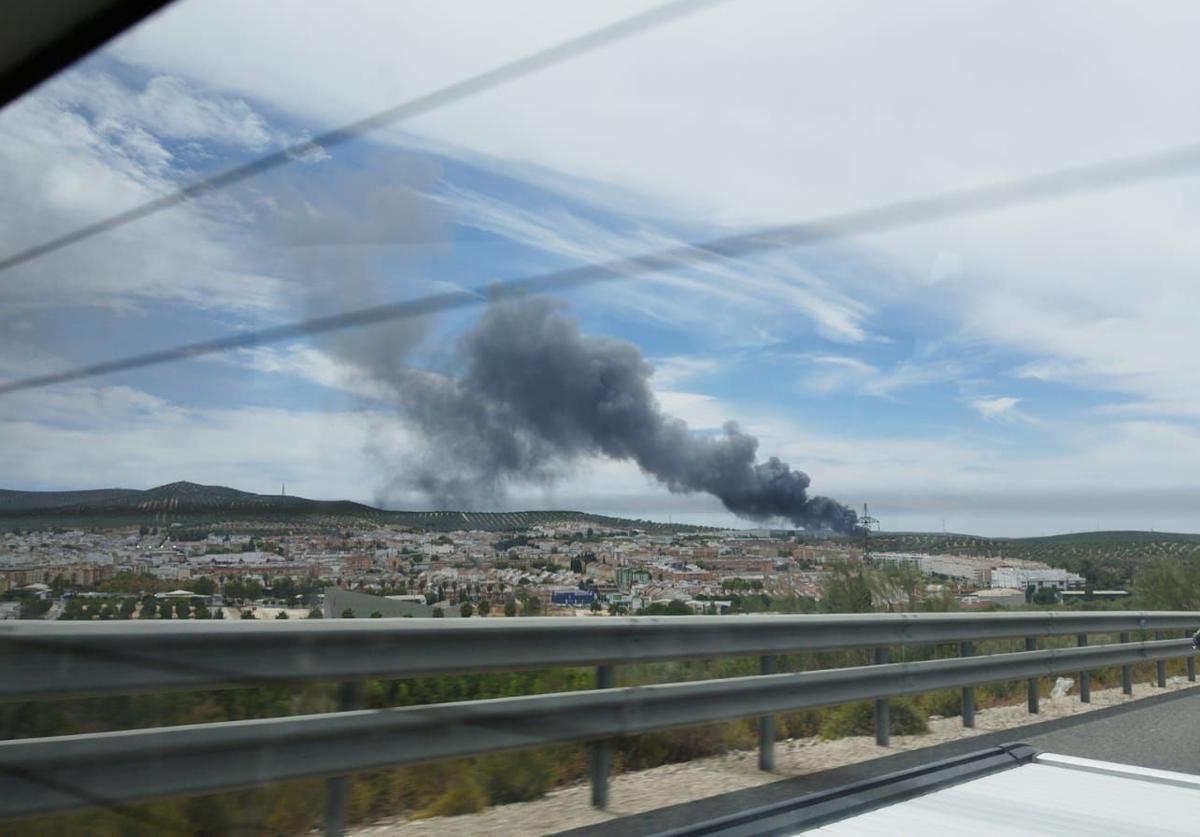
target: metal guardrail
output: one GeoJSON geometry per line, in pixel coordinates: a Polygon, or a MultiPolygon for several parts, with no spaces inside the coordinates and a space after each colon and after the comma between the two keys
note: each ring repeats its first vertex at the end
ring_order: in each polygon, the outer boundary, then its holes
{"type": "Polygon", "coordinates": [[[213,689],[239,685],[403,677],[452,673],[632,664],[691,658],[776,655],[797,652],[1075,634],[1114,633],[1137,630],[1195,630],[1200,614],[1181,612],[1022,612],[994,614],[875,614],[807,616],[537,618],[450,620],[415,619],[311,620],[268,622],[0,622],[0,700],[176,690],[213,689]]]}
{"type": "MultiPolygon", "coordinates": [[[[0,817],[7,818],[173,795],[204,793],[293,779],[333,776],[406,764],[572,741],[597,741],[594,799],[606,800],[606,738],[844,703],[1076,671],[1185,657],[1194,661],[1190,639],[1132,642],[611,689],[611,664],[688,657],[782,653],[852,647],[880,647],[986,638],[1190,629],[1200,622],[1198,613],[1106,613],[1088,614],[885,614],[858,616],[480,620],[469,622],[400,619],[304,624],[19,624],[0,627],[0,693],[9,698],[117,692],[120,673],[133,673],[129,689],[207,687],[235,683],[361,678],[554,665],[598,665],[601,676],[595,690],[488,700],[0,742],[0,817]],[[198,672],[189,673],[187,663],[200,656],[198,672]],[[506,647],[522,640],[528,648],[506,647]]],[[[341,812],[330,807],[330,822],[340,823],[341,812]]]]}

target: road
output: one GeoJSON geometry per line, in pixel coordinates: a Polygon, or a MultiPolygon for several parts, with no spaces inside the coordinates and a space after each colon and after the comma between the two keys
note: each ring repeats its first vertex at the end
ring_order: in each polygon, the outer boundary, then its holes
{"type": "Polygon", "coordinates": [[[1025,742],[1043,751],[1200,775],[1200,690],[1190,689],[1087,713],[901,753],[820,773],[788,779],[757,787],[562,833],[574,837],[610,837],[649,834],[702,821],[759,806],[933,762],[1001,744],[1025,742]]]}
{"type": "Polygon", "coordinates": [[[1200,695],[1191,691],[1163,697],[1173,698],[1150,706],[1145,705],[1156,699],[1141,701],[1142,705],[1124,706],[1095,713],[1085,723],[1032,736],[1024,736],[1021,740],[1043,751],[1195,774],[1200,774],[1200,695]]]}

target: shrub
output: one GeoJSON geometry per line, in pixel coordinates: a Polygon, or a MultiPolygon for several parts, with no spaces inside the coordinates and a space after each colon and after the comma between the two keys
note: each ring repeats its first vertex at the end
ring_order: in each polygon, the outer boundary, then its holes
{"type": "Polygon", "coordinates": [[[776,718],[777,736],[783,738],[805,738],[817,735],[826,711],[814,709],[782,714],[776,718]]]}
{"type": "Polygon", "coordinates": [[[940,715],[944,717],[953,717],[961,715],[962,701],[961,690],[953,689],[945,689],[922,695],[919,699],[919,704],[928,715],[940,715]]]}
{"type": "Polygon", "coordinates": [[[421,818],[458,815],[478,812],[484,809],[488,802],[487,793],[476,779],[473,771],[465,770],[454,778],[444,792],[429,805],[413,813],[414,818],[421,818]]]}
{"type": "Polygon", "coordinates": [[[755,739],[748,732],[748,726],[737,721],[693,727],[659,730],[636,736],[617,738],[615,744],[615,763],[623,770],[636,770],[666,764],[684,762],[725,752],[730,749],[752,746],[755,739]]]}
{"type": "MultiPolygon", "coordinates": [[[[874,702],[866,702],[840,706],[821,724],[820,737],[829,740],[853,736],[874,735],[874,702]]],[[[928,733],[928,725],[924,714],[910,700],[894,699],[888,701],[890,717],[889,729],[893,735],[912,735],[928,733]]]]}
{"type": "Polygon", "coordinates": [[[483,757],[479,760],[478,767],[490,804],[504,804],[533,800],[541,797],[552,787],[556,778],[555,764],[552,754],[545,752],[526,752],[496,754],[483,757]]]}

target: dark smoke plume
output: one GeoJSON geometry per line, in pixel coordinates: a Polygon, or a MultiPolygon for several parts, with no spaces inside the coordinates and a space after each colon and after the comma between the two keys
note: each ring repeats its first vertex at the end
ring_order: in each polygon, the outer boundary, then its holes
{"type": "Polygon", "coordinates": [[[711,493],[736,515],[760,521],[784,518],[798,526],[846,531],[856,527],[856,513],[829,498],[808,496],[809,476],[774,457],[756,462],[758,440],[729,422],[717,438],[693,435],[685,422],[662,413],[648,382],[653,371],[635,346],[615,339],[581,335],[576,323],[562,315],[562,304],[541,297],[490,306],[459,343],[451,374],[437,374],[405,367],[400,357],[363,356],[361,343],[349,359],[394,390],[404,415],[421,431],[428,459],[397,482],[417,487],[439,503],[452,507],[470,507],[498,500],[509,480],[550,479],[564,474],[576,461],[598,454],[619,460],[632,460],[674,493],[711,493]]]}

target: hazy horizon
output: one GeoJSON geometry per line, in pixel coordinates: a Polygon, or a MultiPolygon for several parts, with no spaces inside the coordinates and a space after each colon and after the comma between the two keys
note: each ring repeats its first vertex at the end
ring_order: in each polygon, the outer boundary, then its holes
{"type": "MultiPolygon", "coordinates": [[[[352,501],[391,511],[457,511],[480,512],[571,511],[637,520],[707,526],[724,529],[795,528],[785,520],[758,522],[738,517],[720,508],[716,501],[704,495],[660,495],[654,491],[643,495],[640,503],[629,497],[562,497],[558,501],[539,499],[532,496],[523,504],[518,497],[495,507],[459,508],[439,507],[418,503],[406,506],[382,503],[368,494],[346,495],[298,492],[288,485],[286,495],[321,501],[352,501]]],[[[999,538],[1039,537],[1066,534],[1113,531],[1139,531],[1169,534],[1200,534],[1185,528],[1174,528],[1169,525],[1139,525],[1136,518],[1124,526],[1111,516],[1054,516],[1044,505],[1045,519],[1012,518],[1016,523],[996,524],[993,515],[1005,513],[1000,503],[993,506],[991,515],[960,510],[957,515],[935,520],[928,526],[928,516],[890,512],[891,507],[872,502],[870,508],[871,515],[879,519],[883,532],[943,533],[999,538]]],[[[265,495],[279,495],[281,486],[273,490],[257,490],[236,484],[199,482],[192,480],[171,480],[164,483],[145,484],[97,484],[84,487],[63,485],[17,487],[0,484],[0,489],[23,491],[66,491],[108,489],[147,490],[179,482],[232,489],[265,495]]],[[[1177,498],[1185,505],[1189,497],[1177,498]]]]}

